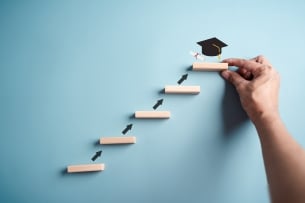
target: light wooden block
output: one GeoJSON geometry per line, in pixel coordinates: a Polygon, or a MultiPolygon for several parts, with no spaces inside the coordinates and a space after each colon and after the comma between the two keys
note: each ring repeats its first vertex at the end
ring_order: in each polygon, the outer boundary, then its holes
{"type": "Polygon", "coordinates": [[[165,93],[170,94],[199,94],[200,92],[200,86],[165,86],[165,93]]]}
{"type": "Polygon", "coordinates": [[[136,137],[134,136],[130,136],[128,137],[104,137],[100,138],[100,144],[105,144],[103,145],[108,144],[132,144],[136,143],[136,137]]]}
{"type": "Polygon", "coordinates": [[[135,118],[151,118],[155,119],[162,118],[170,118],[170,114],[171,115],[169,111],[136,111],[135,114],[135,118]]]}
{"type": "Polygon", "coordinates": [[[228,63],[216,63],[200,62],[197,62],[193,63],[193,70],[198,71],[218,71],[227,70],[228,68],[228,63]]]}
{"type": "Polygon", "coordinates": [[[67,167],[67,172],[69,173],[86,172],[90,172],[101,171],[105,169],[105,165],[103,164],[84,164],[82,165],[71,165],[67,167]]]}

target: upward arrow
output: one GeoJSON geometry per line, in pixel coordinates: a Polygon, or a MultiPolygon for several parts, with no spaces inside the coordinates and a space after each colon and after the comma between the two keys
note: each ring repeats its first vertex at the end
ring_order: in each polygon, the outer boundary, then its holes
{"type": "Polygon", "coordinates": [[[96,152],[96,153],[92,158],[91,160],[94,161],[100,156],[101,156],[102,152],[103,151],[100,151],[96,152]]]}
{"type": "Polygon", "coordinates": [[[161,104],[162,106],[163,100],[164,99],[161,99],[157,101],[157,102],[153,107],[154,110],[156,110],[161,104]]]}
{"type": "Polygon", "coordinates": [[[131,124],[127,125],[126,127],[122,132],[122,134],[126,134],[130,129],[131,131],[131,129],[133,125],[131,124]]]}
{"type": "Polygon", "coordinates": [[[182,76],[177,82],[179,85],[182,84],[183,81],[187,79],[188,75],[189,74],[186,74],[182,76]]]}

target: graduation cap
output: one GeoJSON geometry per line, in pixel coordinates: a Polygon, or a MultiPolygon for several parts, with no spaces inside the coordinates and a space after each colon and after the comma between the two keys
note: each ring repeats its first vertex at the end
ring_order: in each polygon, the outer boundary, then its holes
{"type": "Polygon", "coordinates": [[[218,56],[220,59],[221,52],[221,48],[227,46],[227,44],[226,44],[215,37],[213,38],[212,38],[198,42],[196,43],[199,44],[201,47],[202,45],[202,54],[203,54],[207,56],[218,56]]]}

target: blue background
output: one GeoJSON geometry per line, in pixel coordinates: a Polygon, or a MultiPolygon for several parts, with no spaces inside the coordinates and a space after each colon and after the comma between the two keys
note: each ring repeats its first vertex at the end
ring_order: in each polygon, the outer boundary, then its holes
{"type": "MultiPolygon", "coordinates": [[[[223,49],[222,58],[231,57],[249,58],[261,54],[266,55],[281,74],[280,112],[292,135],[304,146],[305,95],[304,86],[305,64],[304,56],[305,50],[305,1],[190,1],[142,1],[138,0],[122,1],[105,1],[0,1],[0,150],[0,202],[166,202],[225,202],[229,203],[244,202],[269,202],[268,190],[258,138],[255,129],[241,109],[235,90],[216,73],[191,72],[186,70],[195,61],[189,54],[189,50],[200,51],[197,41],[216,36],[230,46],[223,49]],[[190,74],[184,85],[201,85],[200,95],[163,95],[158,92],[167,84],[174,84],[185,72],[190,74]],[[91,158],[100,148],[104,152],[97,162],[106,163],[106,170],[100,173],[70,174],[65,173],[67,165],[91,163],[91,158]],[[137,136],[137,144],[126,146],[101,146],[96,143],[100,137],[120,135],[125,126],[130,123],[134,124],[132,131],[127,134],[137,136]],[[150,110],[159,98],[165,98],[160,110],[170,110],[173,116],[168,120],[136,120],[129,117],[137,110],[150,110]]],[[[206,61],[216,61],[218,57],[210,57],[206,61]]]]}

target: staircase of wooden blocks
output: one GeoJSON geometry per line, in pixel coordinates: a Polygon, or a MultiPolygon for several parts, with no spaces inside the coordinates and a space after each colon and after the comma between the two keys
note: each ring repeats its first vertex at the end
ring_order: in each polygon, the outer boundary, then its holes
{"type": "MultiPolygon", "coordinates": [[[[164,89],[164,94],[200,94],[200,86],[194,86],[172,85],[167,85],[164,89]]],[[[153,111],[146,110],[142,111],[137,111],[133,114],[136,119],[168,119],[171,117],[171,113],[168,111],[159,111],[155,110],[153,111]]],[[[99,143],[102,145],[109,145],[136,144],[136,136],[119,136],[117,137],[104,137],[100,138],[99,143]]],[[[105,170],[105,164],[101,163],[97,164],[89,164],[71,165],[67,167],[67,172],[69,173],[88,172],[101,171],[105,170]]],[[[192,68],[193,71],[220,71],[228,69],[228,63],[218,63],[198,62],[194,62],[192,68]]]]}

